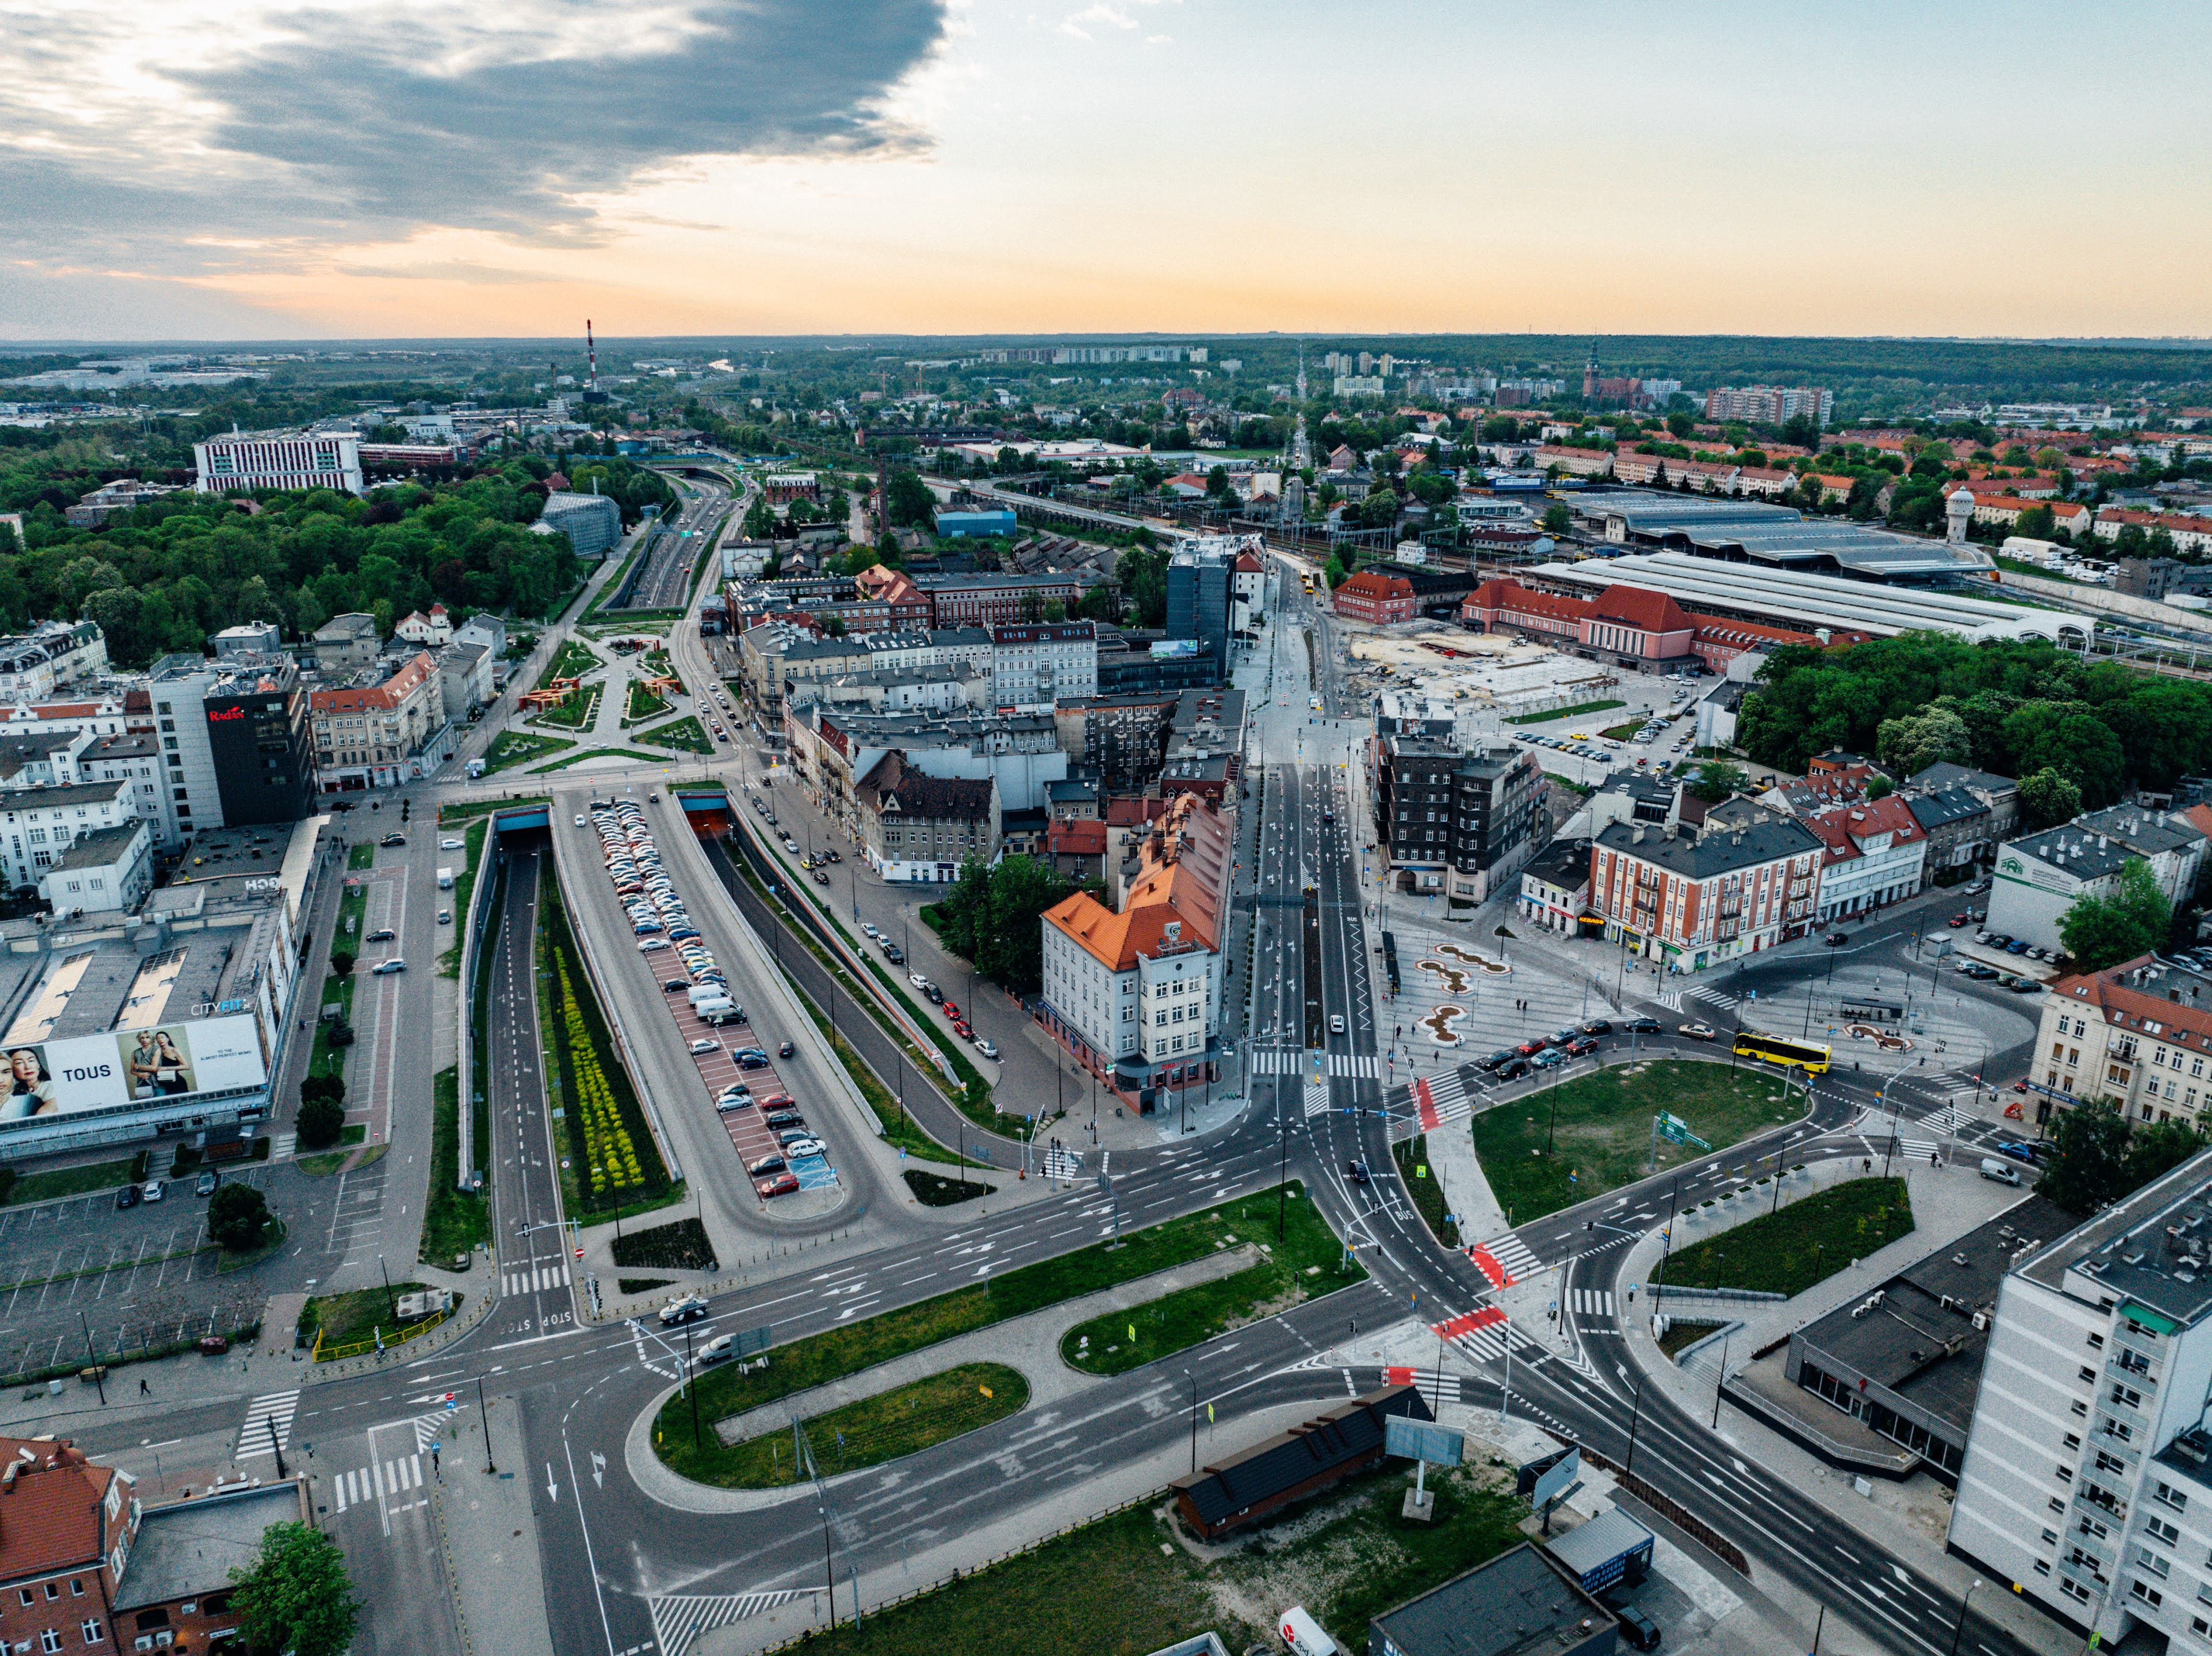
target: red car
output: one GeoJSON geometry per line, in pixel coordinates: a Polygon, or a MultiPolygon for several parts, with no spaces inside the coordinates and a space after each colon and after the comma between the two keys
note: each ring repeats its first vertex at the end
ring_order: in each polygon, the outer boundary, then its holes
{"type": "Polygon", "coordinates": [[[1522,1042],[1515,1050],[1522,1057],[1532,1057],[1543,1050],[1549,1043],[1541,1038],[1522,1042]]]}
{"type": "Polygon", "coordinates": [[[961,1015],[957,1003],[947,998],[942,1004],[942,1010],[947,1018],[956,1022],[959,1022],[961,1015]]]}
{"type": "Polygon", "coordinates": [[[796,1174],[787,1172],[759,1181],[756,1185],[757,1194],[762,1198],[766,1199],[799,1190],[799,1181],[796,1174]]]}
{"type": "Polygon", "coordinates": [[[1597,1051],[1597,1042],[1589,1037],[1579,1037],[1565,1044],[1564,1050],[1569,1056],[1580,1056],[1597,1051]]]}
{"type": "Polygon", "coordinates": [[[1968,916],[1963,913],[1951,918],[1948,924],[1954,928],[1963,928],[1968,922],[1968,916]]]}
{"type": "Polygon", "coordinates": [[[964,1021],[955,1018],[953,1022],[953,1028],[956,1034],[964,1040],[972,1040],[974,1031],[964,1021]]]}

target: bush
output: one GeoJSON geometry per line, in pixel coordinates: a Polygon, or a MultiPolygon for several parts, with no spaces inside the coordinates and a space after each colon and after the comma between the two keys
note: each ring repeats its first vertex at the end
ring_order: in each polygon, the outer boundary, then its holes
{"type": "Polygon", "coordinates": [[[351,952],[343,950],[333,950],[330,956],[330,966],[332,974],[341,979],[348,978],[354,969],[356,956],[351,952]]]}
{"type": "Polygon", "coordinates": [[[303,1085],[302,1100],[295,1124],[300,1145],[309,1149],[319,1149],[336,1143],[341,1137],[346,1119],[343,1104],[325,1094],[309,1095],[303,1085]]]}
{"type": "Polygon", "coordinates": [[[686,1270],[707,1269],[714,1257],[706,1233],[699,1219],[689,1218],[629,1234],[617,1239],[611,1252],[617,1266],[671,1268],[686,1270]]]}
{"type": "Polygon", "coordinates": [[[217,1188],[210,1200],[207,1222],[209,1236],[225,1249],[237,1253],[249,1251],[264,1240],[272,1218],[262,1192],[252,1185],[228,1182],[217,1188]]]}

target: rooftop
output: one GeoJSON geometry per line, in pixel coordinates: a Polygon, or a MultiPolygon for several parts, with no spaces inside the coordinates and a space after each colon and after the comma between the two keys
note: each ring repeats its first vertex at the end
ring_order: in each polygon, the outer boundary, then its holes
{"type": "Polygon", "coordinates": [[[5,1523],[0,1525],[0,1577],[19,1580],[96,1561],[104,1550],[99,1507],[117,1472],[112,1468],[94,1465],[69,1442],[0,1437],[0,1454],[17,1473],[3,1496],[5,1523]]]}
{"type": "Polygon", "coordinates": [[[2212,1278],[2206,1264],[2206,1225],[2212,1206],[2212,1150],[2206,1150],[2071,1230],[2017,1267],[2028,1280],[2087,1303],[2118,1302],[2128,1314],[2147,1313],[2146,1325],[2165,1331],[2200,1322],[2212,1309],[2212,1278]]]}
{"type": "Polygon", "coordinates": [[[1953,1425],[1962,1435],[1971,1423],[1987,1341],[1987,1330],[1975,1325],[1976,1313],[1991,1309],[2004,1277],[2024,1254],[2072,1229],[2075,1216],[2044,1198],[2031,1194],[1949,1244],[1939,1247],[1883,1283],[1878,1302],[1870,1295],[1834,1309],[1797,1332],[1803,1345],[1835,1360],[1821,1366],[1844,1376],[1863,1375],[1953,1425]]]}
{"type": "Polygon", "coordinates": [[[1669,833],[1618,822],[1608,825],[1597,838],[1600,845],[1665,868],[1687,878],[1703,881],[1739,870],[1821,850],[1821,840],[1807,828],[1794,819],[1774,818],[1731,828],[1717,828],[1697,834],[1669,833]]]}
{"type": "Polygon", "coordinates": [[[1525,1543],[1372,1619],[1373,1629],[1405,1656],[1526,1656],[1568,1650],[1615,1624],[1614,1616],[1532,1544],[1525,1543]]]}
{"type": "Polygon", "coordinates": [[[228,1490],[145,1509],[117,1592],[116,1611],[127,1612],[228,1586],[233,1568],[250,1566],[257,1557],[265,1530],[278,1522],[302,1522],[305,1505],[297,1480],[287,1480],[228,1490]]]}

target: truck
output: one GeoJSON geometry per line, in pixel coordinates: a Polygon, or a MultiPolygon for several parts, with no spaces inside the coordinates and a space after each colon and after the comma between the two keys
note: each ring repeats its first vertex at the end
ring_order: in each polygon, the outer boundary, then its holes
{"type": "Polygon", "coordinates": [[[736,1022],[741,1020],[742,1010],[726,996],[694,1004],[695,1013],[701,1021],[711,1024],[719,1025],[736,1022]]]}
{"type": "Polygon", "coordinates": [[[482,777],[485,772],[486,761],[483,757],[469,759],[465,767],[465,774],[469,779],[475,779],[482,777]]]}
{"type": "Polygon", "coordinates": [[[437,888],[442,890],[453,889],[454,882],[453,868],[447,866],[442,866],[436,869],[436,876],[437,888]]]}

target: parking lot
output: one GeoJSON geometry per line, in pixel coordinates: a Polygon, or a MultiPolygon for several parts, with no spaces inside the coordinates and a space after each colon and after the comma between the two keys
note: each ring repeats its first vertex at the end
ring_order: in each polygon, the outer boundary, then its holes
{"type": "Polygon", "coordinates": [[[732,1147],[758,1189],[773,1184],[779,1174],[791,1174],[799,1190],[828,1189],[836,1185],[836,1174],[828,1158],[826,1141],[810,1133],[801,1141],[823,1146],[817,1153],[790,1156],[785,1137],[807,1128],[803,1119],[770,1129],[766,1119],[802,1109],[775,1069],[777,1052],[748,1021],[713,1029],[692,1018],[684,992],[664,988],[678,1027],[689,1027],[693,1048],[711,1041],[710,1050],[690,1052],[701,1080],[700,1099],[705,1107],[714,1109],[732,1147]],[[726,1089],[741,1085],[750,1096],[727,1110],[719,1107],[726,1089]],[[757,1055],[750,1066],[740,1064],[736,1055],[749,1052],[757,1055]]]}

